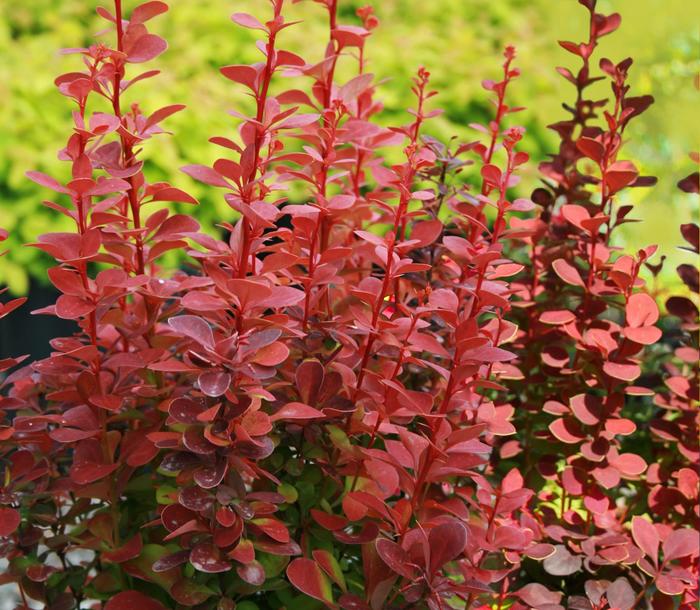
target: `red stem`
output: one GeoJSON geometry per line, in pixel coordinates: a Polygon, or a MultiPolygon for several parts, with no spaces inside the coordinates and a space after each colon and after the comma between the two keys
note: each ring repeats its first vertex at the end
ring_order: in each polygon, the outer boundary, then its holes
{"type": "MultiPolygon", "coordinates": [[[[277,31],[273,31],[269,36],[267,44],[267,56],[260,89],[257,100],[256,122],[263,123],[264,112],[273,70],[272,65],[277,31]]],[[[266,133],[265,127],[256,126],[256,133],[254,143],[254,164],[249,176],[243,178],[244,182],[242,192],[244,205],[249,205],[253,199],[253,185],[261,165],[260,152],[266,133]]],[[[243,225],[243,240],[238,267],[238,276],[242,278],[246,276],[248,271],[248,259],[251,258],[251,267],[254,267],[254,254],[250,253],[251,243],[251,226],[246,218],[242,217],[240,221],[243,225]]],[[[279,17],[281,10],[281,3],[275,6],[275,18],[279,17]]]]}

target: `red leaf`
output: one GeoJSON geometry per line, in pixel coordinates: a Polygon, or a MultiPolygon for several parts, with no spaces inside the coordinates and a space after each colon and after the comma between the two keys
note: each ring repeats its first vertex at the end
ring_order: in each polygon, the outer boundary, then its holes
{"type": "Polygon", "coordinates": [[[552,264],[552,266],[559,277],[568,284],[584,287],[586,286],[576,268],[564,259],[557,259],[552,264]]]}
{"type": "Polygon", "coordinates": [[[4,303],[0,303],[0,319],[6,316],[13,311],[18,308],[27,301],[27,297],[18,297],[20,298],[13,299],[9,301],[4,303]]]}
{"type": "Polygon", "coordinates": [[[214,339],[212,330],[209,326],[203,319],[196,316],[188,315],[174,316],[168,320],[169,326],[174,330],[179,333],[194,340],[203,346],[212,349],[214,346],[214,339]]]}
{"type": "Polygon", "coordinates": [[[633,453],[624,453],[613,459],[609,459],[610,464],[618,470],[623,475],[634,477],[643,473],[646,469],[647,465],[643,458],[633,453]]]}
{"type": "Polygon", "coordinates": [[[270,308],[280,308],[294,305],[302,301],[305,296],[304,292],[295,288],[286,286],[277,286],[272,289],[272,293],[269,297],[265,299],[265,305],[270,308]]]}
{"type": "Polygon", "coordinates": [[[582,559],[578,556],[572,555],[564,545],[555,545],[555,553],[543,560],[543,566],[546,572],[555,576],[567,576],[580,570],[582,565],[582,559]]]}
{"type": "Polygon", "coordinates": [[[635,293],[629,299],[625,311],[628,325],[635,328],[654,325],[657,321],[659,317],[659,312],[657,304],[649,294],[645,293],[635,293]]]}
{"type": "Polygon", "coordinates": [[[632,382],[642,374],[639,365],[626,363],[605,362],[603,366],[604,372],[611,377],[624,381],[632,382]]]}
{"type": "Polygon", "coordinates": [[[98,434],[100,430],[80,430],[73,428],[57,428],[49,432],[49,436],[51,439],[61,443],[73,443],[85,439],[90,438],[98,434]]]}
{"type": "Polygon", "coordinates": [[[561,418],[556,420],[549,425],[549,429],[556,438],[562,442],[569,444],[575,444],[583,441],[586,437],[586,435],[582,433],[576,423],[570,419],[563,419],[561,418]]]}
{"type": "Polygon", "coordinates": [[[653,524],[643,518],[635,515],[632,520],[632,532],[633,538],[637,546],[648,556],[649,556],[655,565],[657,565],[658,551],[660,540],[658,532],[653,524]]]}
{"type": "Polygon", "coordinates": [[[605,183],[608,187],[610,194],[614,194],[623,188],[633,183],[638,175],[638,171],[634,165],[628,161],[618,161],[609,167],[605,175],[605,183]]]}
{"type": "Polygon", "coordinates": [[[318,120],[319,116],[318,114],[296,114],[284,120],[280,123],[276,125],[276,129],[289,129],[302,127],[310,125],[314,123],[318,120]]]}
{"type": "Polygon", "coordinates": [[[281,543],[287,543],[290,539],[289,533],[285,525],[281,522],[272,518],[258,518],[252,520],[251,523],[253,524],[274,540],[281,543]]]}
{"type": "Polygon", "coordinates": [[[227,188],[230,188],[230,184],[214,170],[208,166],[200,165],[190,165],[180,168],[183,172],[199,181],[209,185],[227,188]]]}
{"type": "Polygon", "coordinates": [[[636,429],[636,424],[631,420],[624,418],[619,419],[611,418],[605,420],[605,430],[610,433],[616,435],[631,435],[636,429]]]}
{"type": "Polygon", "coordinates": [[[21,519],[19,511],[9,507],[0,507],[0,537],[8,537],[14,533],[19,526],[21,519]]]}
{"type": "Polygon", "coordinates": [[[664,561],[669,561],[690,556],[697,557],[700,551],[700,533],[694,529],[686,528],[673,530],[663,542],[664,561]]]}
{"type": "Polygon", "coordinates": [[[194,546],[190,552],[189,561],[199,571],[207,573],[217,573],[229,571],[231,568],[231,564],[220,557],[219,549],[212,544],[206,543],[201,543],[194,546]]]}
{"type": "Polygon", "coordinates": [[[297,402],[292,402],[285,405],[270,417],[271,422],[282,420],[306,420],[326,417],[322,412],[308,405],[297,402]]]}
{"type": "Polygon", "coordinates": [[[165,51],[168,45],[165,40],[158,36],[153,34],[145,34],[133,42],[125,51],[128,57],[128,61],[132,63],[141,63],[149,61],[153,59],[165,51]]]}
{"type": "Polygon", "coordinates": [[[347,588],[344,576],[340,565],[331,552],[324,550],[314,550],[312,553],[313,558],[316,562],[331,580],[340,587],[343,592],[347,592],[347,588]]]}
{"type": "Polygon", "coordinates": [[[199,375],[198,380],[199,387],[204,394],[211,397],[217,397],[223,395],[228,389],[231,383],[231,375],[228,373],[220,371],[208,371],[199,375]]]}
{"type": "Polygon", "coordinates": [[[143,23],[160,14],[162,14],[168,11],[168,5],[164,2],[154,0],[145,3],[138,6],[131,12],[130,23],[143,23]]]}
{"type": "Polygon", "coordinates": [[[26,176],[33,181],[38,184],[45,187],[60,193],[68,193],[69,190],[52,177],[37,171],[26,172],[26,176]]]}
{"type": "Polygon", "coordinates": [[[541,314],[539,319],[542,323],[554,325],[561,325],[569,323],[575,320],[576,316],[573,312],[566,310],[554,310],[544,312],[541,314]]]}
{"type": "Polygon", "coordinates": [[[76,296],[63,294],[57,298],[56,305],[56,315],[62,319],[75,320],[85,316],[94,311],[95,305],[86,300],[76,296]]]}
{"type": "Polygon", "coordinates": [[[501,179],[502,173],[500,169],[496,166],[491,164],[487,164],[482,167],[481,172],[482,178],[490,185],[495,187],[499,185],[501,179]]]}
{"type": "Polygon", "coordinates": [[[237,561],[245,564],[250,563],[255,560],[255,549],[252,542],[246,539],[241,539],[235,548],[227,554],[228,556],[237,561]]]}
{"type": "Polygon", "coordinates": [[[174,532],[188,522],[196,517],[196,514],[183,506],[179,504],[168,504],[163,510],[160,517],[164,527],[170,532],[174,532]]]}
{"type": "Polygon", "coordinates": [[[599,164],[602,160],[605,152],[604,146],[596,140],[586,137],[582,137],[577,140],[576,145],[579,150],[587,157],[599,164]]]}
{"type": "Polygon", "coordinates": [[[694,172],[682,179],[677,183],[678,188],[684,192],[689,193],[694,193],[696,194],[700,192],[700,172],[694,172]]]}
{"type": "Polygon", "coordinates": [[[689,588],[683,581],[668,574],[660,574],[656,580],[655,583],[660,592],[672,596],[679,595],[689,588]]]}
{"type": "Polygon", "coordinates": [[[464,525],[460,521],[452,520],[448,522],[442,523],[431,529],[428,538],[430,549],[430,560],[429,573],[434,574],[446,563],[453,560],[463,553],[467,540],[467,531],[464,525]]]}
{"type": "Polygon", "coordinates": [[[600,402],[595,396],[588,394],[578,394],[570,399],[570,405],[573,413],[579,421],[587,425],[593,426],[599,423],[602,415],[602,408],[600,402]]]}
{"type": "Polygon", "coordinates": [[[44,582],[53,574],[59,571],[58,568],[43,564],[31,565],[26,568],[26,575],[32,582],[44,582]]]}
{"type": "Polygon", "coordinates": [[[214,505],[215,499],[211,493],[197,486],[194,486],[181,489],[178,496],[179,503],[186,508],[193,511],[205,511],[209,509],[214,505]]]}
{"type": "Polygon", "coordinates": [[[561,212],[565,219],[578,228],[583,229],[583,221],[589,220],[590,216],[587,210],[583,206],[572,204],[566,204],[561,207],[561,212]]]}
{"type": "Polygon", "coordinates": [[[118,593],[110,598],[105,605],[104,610],[165,610],[165,607],[159,602],[149,597],[144,594],[134,590],[129,590],[118,593]]]}
{"type": "Polygon", "coordinates": [[[314,359],[305,359],[297,368],[295,374],[295,382],[300,395],[305,404],[315,402],[325,376],[324,369],[320,362],[314,359]]]}
{"type": "Polygon", "coordinates": [[[124,180],[116,178],[110,179],[101,179],[85,192],[86,195],[97,196],[104,195],[117,192],[128,191],[130,187],[129,183],[124,180]]]}
{"type": "Polygon", "coordinates": [[[97,481],[109,475],[117,469],[118,464],[103,464],[88,462],[74,464],[70,469],[70,478],[75,482],[79,484],[84,485],[97,481]]]}
{"type": "Polygon", "coordinates": [[[182,306],[187,309],[200,312],[225,310],[227,306],[226,302],[217,296],[198,291],[191,291],[184,295],[181,301],[182,306]]]}
{"type": "Polygon", "coordinates": [[[147,120],[145,126],[147,128],[157,124],[164,120],[168,117],[184,109],[186,105],[178,104],[174,104],[162,108],[154,112],[147,120]]]}
{"type": "Polygon", "coordinates": [[[260,586],[264,584],[266,577],[265,571],[261,563],[255,560],[254,560],[244,565],[237,566],[236,570],[239,576],[246,582],[255,586],[260,586]]]}
{"type": "Polygon", "coordinates": [[[646,326],[638,328],[627,327],[623,330],[624,336],[633,341],[642,345],[652,345],[660,339],[662,335],[662,330],[654,326],[646,326]]]}
{"type": "Polygon", "coordinates": [[[333,605],[333,598],[331,584],[329,580],[318,565],[312,559],[302,558],[297,558],[292,561],[287,568],[286,573],[289,580],[297,589],[308,596],[321,601],[329,605],[333,605]]]}
{"type": "Polygon", "coordinates": [[[248,87],[253,91],[257,91],[257,83],[258,73],[256,69],[248,65],[230,65],[220,68],[221,73],[227,78],[235,82],[248,87]]]}
{"type": "Polygon", "coordinates": [[[385,538],[378,538],[375,543],[377,552],[384,563],[396,573],[406,578],[413,579],[416,575],[416,569],[412,567],[412,563],[408,554],[401,546],[394,542],[385,538]]]}
{"type": "Polygon", "coordinates": [[[618,29],[621,23],[621,15],[618,13],[613,13],[607,16],[604,16],[600,14],[594,14],[594,25],[598,37],[602,37],[611,33],[618,29]]]}
{"type": "Polygon", "coordinates": [[[263,347],[257,351],[251,361],[266,366],[275,366],[285,361],[289,355],[289,350],[286,345],[280,342],[277,342],[263,347]]]}
{"type": "Polygon", "coordinates": [[[128,542],[121,547],[115,550],[102,552],[101,557],[107,561],[115,563],[122,563],[139,556],[143,548],[143,543],[140,533],[131,538],[128,542]]]}
{"type": "Polygon", "coordinates": [[[151,199],[154,201],[162,201],[188,203],[196,205],[198,202],[196,199],[180,189],[172,187],[167,187],[156,192],[151,199]]]}
{"type": "Polygon", "coordinates": [[[246,13],[234,13],[231,17],[232,21],[246,28],[252,29],[256,29],[261,30],[267,32],[268,30],[258,19],[251,15],[246,13]]]}
{"type": "Polygon", "coordinates": [[[513,359],[517,356],[509,351],[500,348],[489,346],[484,346],[472,350],[468,350],[463,353],[463,361],[470,360],[481,362],[505,362],[513,359]]]}
{"type": "Polygon", "coordinates": [[[336,531],[344,529],[348,524],[348,520],[341,516],[332,514],[313,508],[312,508],[310,512],[314,520],[325,529],[332,531],[336,531]]]}
{"type": "Polygon", "coordinates": [[[568,41],[557,41],[560,46],[573,54],[580,56],[582,54],[580,46],[572,42],[568,41]]]}
{"type": "Polygon", "coordinates": [[[537,583],[531,583],[526,585],[517,591],[517,595],[527,604],[533,608],[537,608],[551,604],[558,604],[562,597],[562,593],[551,591],[541,584],[537,583]]]}

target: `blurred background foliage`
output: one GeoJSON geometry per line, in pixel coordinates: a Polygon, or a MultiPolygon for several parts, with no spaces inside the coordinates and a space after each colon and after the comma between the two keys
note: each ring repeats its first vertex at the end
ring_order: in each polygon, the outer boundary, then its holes
{"type": "MultiPolygon", "coordinates": [[[[585,10],[574,0],[383,0],[373,3],[381,24],[369,43],[370,70],[384,83],[379,94],[385,105],[382,122],[399,125],[407,120],[405,109],[411,104],[410,79],[419,65],[426,65],[440,94],[435,103],[446,111],[427,128],[438,138],[475,139],[476,133],[467,126],[470,122],[487,120],[490,110],[481,80],[500,76],[501,52],[506,43],[518,47],[517,65],[523,73],[511,89],[511,102],[528,108],[514,117],[529,129],[528,148],[534,159],[521,187],[525,195],[538,183],[536,164],[555,148],[556,140],[546,125],[563,117],[561,102],[572,100],[573,88],[555,72],[556,65],[576,66],[576,58],[562,50],[555,41],[563,39],[579,41],[585,39],[585,10]]],[[[65,143],[72,105],[56,91],[52,81],[59,74],[79,68],[77,55],[60,55],[59,48],[88,45],[99,27],[93,0],[0,0],[0,225],[11,232],[10,255],[0,259],[0,280],[17,293],[26,293],[30,279],[45,280],[45,263],[37,250],[19,246],[45,232],[60,230],[62,219],[40,204],[50,194],[25,178],[24,172],[34,168],[64,179],[67,169],[55,154],[65,143]]],[[[676,182],[694,169],[687,153],[698,149],[700,126],[697,116],[699,93],[693,82],[700,68],[700,2],[681,0],[601,0],[598,10],[623,14],[622,29],[604,40],[600,55],[616,60],[634,56],[631,82],[635,95],[652,93],[658,102],[632,126],[627,154],[638,161],[643,173],[660,176],[654,189],[634,189],[635,216],[644,222],[625,226],[621,238],[630,249],[656,242],[668,257],[661,288],[671,288],[678,262],[693,262],[675,247],[681,243],[678,225],[689,220],[698,206],[676,188],[676,182]]],[[[130,89],[130,96],[149,112],[171,103],[187,103],[187,110],[169,119],[166,126],[175,133],[148,143],[149,180],[166,179],[196,195],[202,203],[194,212],[207,231],[231,214],[219,191],[195,183],[176,169],[188,163],[211,163],[219,154],[207,138],[230,133],[237,123],[226,111],[232,108],[249,108],[249,102],[238,87],[218,74],[221,65],[259,61],[253,32],[235,26],[228,18],[232,12],[246,11],[264,18],[270,9],[266,0],[170,0],[171,12],[153,22],[152,30],[167,38],[170,48],[151,65],[163,74],[130,89]]],[[[313,2],[290,5],[286,17],[304,22],[285,31],[280,46],[301,54],[309,62],[321,59],[328,34],[324,10],[313,2]]],[[[341,23],[358,23],[354,10],[369,0],[341,0],[341,23]]],[[[608,96],[607,85],[600,85],[600,97],[608,96]]],[[[138,1],[126,0],[127,13],[138,1]]],[[[354,75],[340,72],[341,81],[354,75]]]]}

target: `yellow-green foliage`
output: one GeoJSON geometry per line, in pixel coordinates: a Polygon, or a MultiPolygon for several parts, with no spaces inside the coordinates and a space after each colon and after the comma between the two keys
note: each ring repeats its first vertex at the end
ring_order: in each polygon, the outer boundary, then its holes
{"type": "MultiPolygon", "coordinates": [[[[524,73],[512,89],[515,103],[529,107],[517,117],[530,131],[530,152],[537,162],[556,144],[546,125],[562,117],[560,102],[571,98],[572,87],[554,72],[555,65],[568,65],[576,59],[558,47],[556,39],[582,40],[585,13],[575,0],[382,0],[374,5],[382,23],[369,44],[370,68],[380,79],[387,79],[382,88],[386,123],[404,123],[410,78],[421,63],[433,73],[433,85],[441,92],[436,103],[447,112],[430,126],[437,137],[474,138],[466,123],[484,118],[489,109],[480,81],[499,74],[502,46],[511,43],[519,47],[518,65],[524,73]]],[[[17,245],[50,230],[56,230],[60,220],[39,202],[49,194],[24,178],[24,171],[36,168],[61,178],[67,169],[56,158],[56,150],[64,144],[71,106],[52,86],[55,75],[77,68],[78,56],[58,54],[58,49],[89,44],[89,35],[99,29],[92,0],[0,0],[0,225],[12,232],[10,255],[0,259],[0,276],[16,293],[26,291],[28,275],[43,276],[39,252],[17,245]]],[[[600,7],[605,12],[616,10],[623,14],[622,30],[605,40],[603,53],[617,60],[631,54],[636,60],[631,81],[636,94],[652,93],[658,101],[634,126],[634,141],[628,150],[641,163],[642,171],[660,176],[658,188],[638,190],[635,216],[646,221],[622,233],[632,246],[661,243],[664,252],[679,262],[674,245],[680,242],[677,225],[690,216],[690,198],[675,189],[675,182],[692,170],[686,152],[697,148],[700,135],[696,113],[698,94],[691,81],[698,70],[700,4],[683,0],[617,0],[600,7]]],[[[148,144],[149,179],[167,179],[198,196],[203,204],[194,212],[207,230],[231,214],[218,191],[196,184],[175,170],[185,163],[210,163],[218,153],[206,138],[231,132],[236,122],[225,111],[249,103],[236,86],[219,75],[218,66],[259,60],[250,32],[235,26],[228,18],[233,11],[246,11],[264,16],[269,4],[263,0],[171,0],[171,11],[154,23],[154,29],[169,41],[170,50],[154,62],[162,75],[133,88],[131,94],[149,111],[170,103],[185,103],[189,108],[166,123],[175,134],[148,144]]],[[[322,9],[312,2],[290,5],[290,18],[304,19],[303,23],[285,31],[282,44],[311,61],[321,58],[327,29],[322,9]]],[[[354,10],[366,1],[341,0],[341,23],[355,23],[354,10]]],[[[538,182],[534,163],[522,186],[525,193],[538,182]]],[[[126,1],[127,14],[136,1],[126,1]]]]}

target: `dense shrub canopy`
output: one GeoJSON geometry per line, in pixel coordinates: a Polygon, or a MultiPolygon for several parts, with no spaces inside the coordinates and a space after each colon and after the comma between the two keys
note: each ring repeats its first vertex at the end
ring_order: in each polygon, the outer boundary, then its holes
{"type": "MultiPolygon", "coordinates": [[[[424,132],[444,140],[456,135],[464,142],[474,137],[468,123],[489,120],[488,97],[478,84],[498,72],[500,48],[517,42],[519,66],[527,76],[510,91],[511,104],[528,106],[517,120],[529,130],[523,149],[538,163],[556,146],[556,135],[545,126],[562,115],[561,103],[568,87],[551,67],[568,64],[567,52],[556,44],[557,39],[577,40],[587,32],[576,1],[537,0],[389,0],[374,7],[382,25],[374,31],[368,54],[368,68],[382,84],[383,111],[376,119],[384,126],[399,124],[411,102],[408,84],[419,64],[430,69],[433,86],[440,91],[439,105],[445,112],[427,124],[424,132]]],[[[60,48],[89,44],[91,34],[104,28],[93,3],[80,0],[36,0],[17,2],[0,0],[0,91],[4,101],[0,121],[0,224],[9,231],[10,254],[0,261],[0,276],[15,294],[26,294],[29,280],[45,284],[46,257],[34,249],[19,246],[50,230],[71,230],[70,223],[40,205],[45,193],[24,178],[29,167],[66,180],[70,169],[55,157],[72,110],[52,84],[57,74],[75,69],[74,57],[56,52],[60,48]]],[[[625,17],[617,33],[601,41],[602,56],[636,58],[629,82],[638,94],[652,93],[657,101],[637,122],[628,150],[646,171],[661,178],[655,190],[639,189],[622,194],[644,212],[645,223],[622,226],[616,238],[634,249],[654,242],[670,260],[662,274],[664,287],[677,284],[673,268],[691,259],[675,247],[680,238],[676,224],[664,222],[672,214],[678,217],[678,224],[692,220],[692,200],[675,190],[675,183],[687,173],[687,154],[700,138],[700,125],[695,119],[699,93],[690,83],[700,69],[700,34],[694,26],[700,19],[700,4],[683,0],[664,0],[662,12],[656,0],[615,0],[614,8],[625,17]]],[[[202,134],[223,133],[232,128],[228,108],[249,109],[250,99],[224,79],[211,78],[211,71],[224,64],[257,62],[256,31],[232,27],[227,17],[232,10],[259,14],[262,0],[199,0],[180,3],[158,26],[160,35],[167,39],[170,48],[150,65],[162,73],[152,86],[134,89],[134,97],[146,110],[177,101],[189,107],[167,123],[174,136],[147,145],[145,160],[152,180],[167,180],[195,195],[204,204],[186,213],[193,214],[208,233],[227,213],[225,202],[210,189],[197,185],[176,170],[185,163],[211,163],[217,156],[202,134]]],[[[284,32],[284,47],[310,59],[322,56],[328,23],[314,3],[304,2],[286,8],[289,20],[302,19],[304,24],[284,32]]],[[[357,0],[344,0],[339,7],[342,23],[360,25],[354,11],[364,3],[357,0]]],[[[524,168],[520,194],[527,195],[539,182],[535,162],[524,168]]],[[[340,83],[354,76],[354,63],[340,59],[340,83]]],[[[592,85],[601,97],[607,95],[607,84],[592,85]]],[[[172,253],[162,264],[173,267],[177,259],[172,253]]],[[[298,204],[303,194],[294,190],[289,195],[298,204]]],[[[460,178],[475,185],[470,174],[460,178]]]]}
{"type": "MultiPolygon", "coordinates": [[[[1,581],[15,585],[23,607],[128,609],[199,608],[342,608],[346,610],[479,608],[612,610],[694,608],[698,601],[698,270],[690,264],[677,267],[684,290],[660,306],[643,278],[661,273],[655,245],[626,252],[615,235],[636,216],[624,193],[656,184],[625,151],[636,120],[655,100],[630,89],[631,59],[609,60],[599,53],[600,40],[618,30],[621,15],[600,13],[594,0],[578,0],[589,27],[583,42],[559,42],[571,59],[559,73],[569,86],[565,118],[549,126],[558,141],[547,161],[533,168],[511,92],[522,81],[515,47],[504,48],[501,71],[481,83],[491,102],[488,117],[470,120],[471,138],[438,139],[425,129],[442,115],[428,69],[416,70],[409,106],[396,126],[380,122],[382,85],[369,70],[370,42],[379,23],[372,7],[361,7],[349,26],[336,0],[315,0],[328,22],[322,59],[303,58],[285,47],[288,2],[271,0],[258,15],[234,13],[232,21],[259,38],[254,62],[221,66],[221,77],[250,100],[232,112],[238,128],[209,138],[222,155],[211,164],[188,164],[181,170],[225,203],[215,234],[203,231],[186,208],[199,203],[188,191],[151,175],[146,155],[184,105],[142,108],[135,92],[158,83],[147,64],[168,47],[156,30],[169,6],[148,1],[127,12],[117,0],[112,8],[97,8],[107,35],[73,50],[75,69],[56,78],[57,89],[73,105],[72,124],[58,158],[71,170],[66,180],[32,169],[26,176],[52,195],[43,204],[72,228],[36,236],[31,245],[54,261],[47,275],[60,294],[55,303],[33,313],[75,322],[75,334],[51,340],[51,356],[33,362],[6,354],[2,358],[0,548],[9,565],[1,581]],[[525,198],[517,185],[525,171],[539,172],[541,185],[525,198]],[[172,271],[163,262],[178,251],[183,264],[172,271]]],[[[683,247],[698,256],[698,226],[682,224],[683,247]]],[[[677,185],[698,200],[697,171],[677,185]]],[[[22,297],[0,304],[1,319],[23,304],[22,297]]]]}

